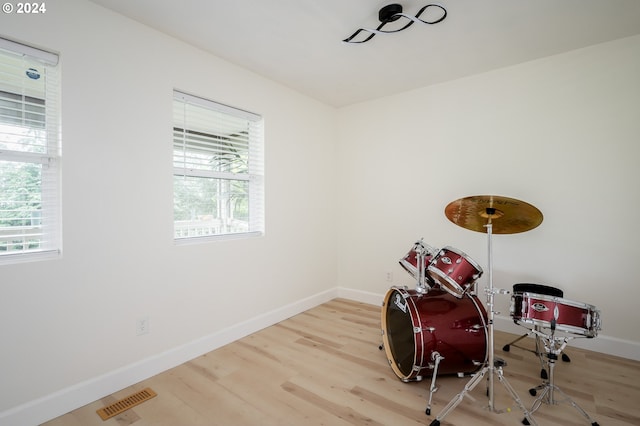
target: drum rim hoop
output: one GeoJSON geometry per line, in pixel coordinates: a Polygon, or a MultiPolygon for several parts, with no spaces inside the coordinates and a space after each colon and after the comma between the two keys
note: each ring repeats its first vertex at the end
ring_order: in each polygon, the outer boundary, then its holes
{"type": "MultiPolygon", "coordinates": [[[[467,292],[467,289],[463,289],[458,283],[443,272],[441,270],[434,267],[432,268],[433,265],[429,265],[426,271],[433,272],[448,283],[452,285],[456,289],[460,292],[453,292],[452,289],[447,286],[443,289],[448,292],[454,296],[460,298],[467,292]]],[[[438,281],[437,279],[432,277],[434,280],[438,281]]],[[[469,286],[474,283],[473,282],[469,284],[469,286]]]]}
{"type": "Polygon", "coordinates": [[[439,250],[441,250],[441,251],[446,249],[447,250],[451,251],[461,256],[462,257],[478,270],[478,274],[481,275],[483,274],[483,270],[481,266],[466,253],[454,247],[450,246],[446,246],[439,250]]]}
{"type": "Polygon", "coordinates": [[[533,296],[533,298],[544,300],[546,301],[560,303],[558,304],[574,307],[583,308],[588,308],[592,311],[599,311],[596,306],[592,305],[586,303],[560,297],[553,296],[542,294],[530,292],[514,292],[514,297],[517,295],[521,295],[524,297],[529,297],[533,296]]]}
{"type": "MultiPolygon", "coordinates": [[[[411,295],[407,289],[399,286],[392,286],[387,292],[384,298],[385,307],[382,311],[381,326],[385,353],[392,369],[398,378],[402,380],[410,380],[415,379],[422,367],[416,363],[416,359],[418,350],[418,346],[415,335],[419,333],[414,333],[413,346],[413,363],[411,367],[411,374],[406,374],[402,371],[401,371],[396,360],[391,352],[389,337],[386,321],[389,302],[394,291],[398,291],[405,301],[411,299],[411,295]],[[421,367],[417,370],[416,372],[416,367],[421,367]]],[[[407,314],[409,315],[412,326],[415,327],[414,322],[414,311],[418,312],[413,300],[411,300],[411,306],[407,302],[408,310],[407,314]]],[[[422,329],[419,334],[420,334],[422,340],[422,329]]],[[[421,355],[424,360],[424,354],[421,354],[421,355]]]]}

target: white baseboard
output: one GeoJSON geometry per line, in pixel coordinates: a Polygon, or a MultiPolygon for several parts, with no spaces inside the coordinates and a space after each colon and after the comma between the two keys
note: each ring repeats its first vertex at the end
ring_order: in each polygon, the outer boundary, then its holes
{"type": "Polygon", "coordinates": [[[334,288],[258,316],[228,328],[160,354],[152,356],[135,363],[69,387],[43,397],[4,411],[0,413],[0,426],[35,426],[52,419],[172,368],[229,343],[338,297],[338,289],[334,288]]]}
{"type": "MultiPolygon", "coordinates": [[[[338,297],[378,306],[381,306],[385,295],[340,287],[331,289],[258,316],[233,326],[171,350],[142,360],[127,366],[77,384],[46,396],[7,410],[0,413],[0,426],[34,426],[59,416],[118,391],[248,335],[338,297]]],[[[601,335],[594,339],[573,339],[570,345],[593,351],[640,361],[640,343],[601,335]]],[[[509,317],[495,316],[494,323],[497,330],[519,334],[523,334],[523,328],[515,325],[509,317]]]]}
{"type": "Polygon", "coordinates": [[[340,287],[337,290],[337,297],[356,301],[373,305],[381,306],[384,299],[384,295],[379,294],[371,292],[367,292],[363,291],[340,287]]]}

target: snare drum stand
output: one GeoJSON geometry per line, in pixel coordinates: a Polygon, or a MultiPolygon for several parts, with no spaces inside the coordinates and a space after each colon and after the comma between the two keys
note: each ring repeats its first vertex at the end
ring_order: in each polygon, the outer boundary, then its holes
{"type": "Polygon", "coordinates": [[[505,387],[518,406],[523,412],[529,425],[537,426],[537,424],[516,393],[504,376],[502,367],[507,364],[502,360],[496,361],[494,357],[494,298],[496,293],[507,294],[507,290],[494,290],[492,272],[493,267],[492,260],[492,226],[491,219],[495,213],[495,209],[487,208],[486,213],[489,220],[486,226],[488,239],[488,274],[489,288],[484,290],[487,295],[488,317],[488,328],[487,332],[488,348],[488,359],[484,366],[479,372],[474,375],[461,392],[454,397],[437,417],[430,424],[430,426],[439,426],[441,420],[461,403],[465,395],[476,387],[487,373],[489,373],[488,382],[489,410],[500,414],[502,410],[495,410],[494,403],[494,374],[497,375],[498,379],[505,387]]]}
{"type": "MultiPolygon", "coordinates": [[[[572,406],[588,420],[592,426],[599,426],[599,424],[590,417],[588,413],[584,410],[554,383],[554,367],[559,354],[563,351],[567,344],[569,338],[565,337],[554,337],[555,329],[555,318],[551,325],[551,335],[546,335],[540,331],[534,330],[534,332],[543,340],[548,360],[548,379],[543,384],[529,390],[529,392],[532,396],[536,395],[537,391],[542,390],[542,392],[533,403],[531,413],[537,411],[543,402],[552,405],[556,405],[560,402],[566,402],[572,406]],[[560,393],[565,399],[561,401],[557,401],[553,396],[556,391],[560,393]]],[[[526,418],[521,422],[526,425],[530,424],[526,418]]]]}

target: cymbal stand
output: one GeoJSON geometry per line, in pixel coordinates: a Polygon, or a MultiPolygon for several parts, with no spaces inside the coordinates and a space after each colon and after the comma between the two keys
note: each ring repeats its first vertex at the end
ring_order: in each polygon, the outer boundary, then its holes
{"type": "Polygon", "coordinates": [[[526,408],[513,388],[508,382],[504,376],[502,368],[505,364],[502,360],[496,361],[494,355],[494,298],[496,293],[507,294],[507,290],[498,290],[494,289],[492,272],[493,268],[492,257],[492,228],[491,217],[495,213],[495,209],[487,208],[487,216],[489,220],[486,226],[488,239],[488,274],[489,288],[484,290],[487,295],[488,317],[488,325],[487,336],[489,353],[487,362],[481,370],[472,377],[462,391],[454,397],[438,416],[430,424],[430,426],[439,426],[442,419],[462,402],[464,396],[475,388],[486,374],[489,373],[488,382],[489,410],[498,413],[503,412],[495,409],[494,398],[494,375],[497,375],[499,381],[506,389],[518,406],[523,412],[530,425],[537,426],[537,422],[533,418],[531,414],[526,408]]]}

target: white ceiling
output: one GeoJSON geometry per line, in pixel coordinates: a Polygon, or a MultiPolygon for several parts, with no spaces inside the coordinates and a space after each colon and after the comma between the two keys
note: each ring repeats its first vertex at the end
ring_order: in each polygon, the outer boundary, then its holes
{"type": "MultiPolygon", "coordinates": [[[[400,33],[377,35],[362,45],[341,42],[359,28],[377,28],[379,8],[395,1],[371,0],[108,0],[90,0],[110,9],[333,106],[343,106],[532,60],[640,33],[640,0],[443,0],[438,3],[447,9],[446,20],[434,25],[415,24],[400,33]]],[[[399,0],[406,14],[414,15],[431,1],[399,0]]]]}

